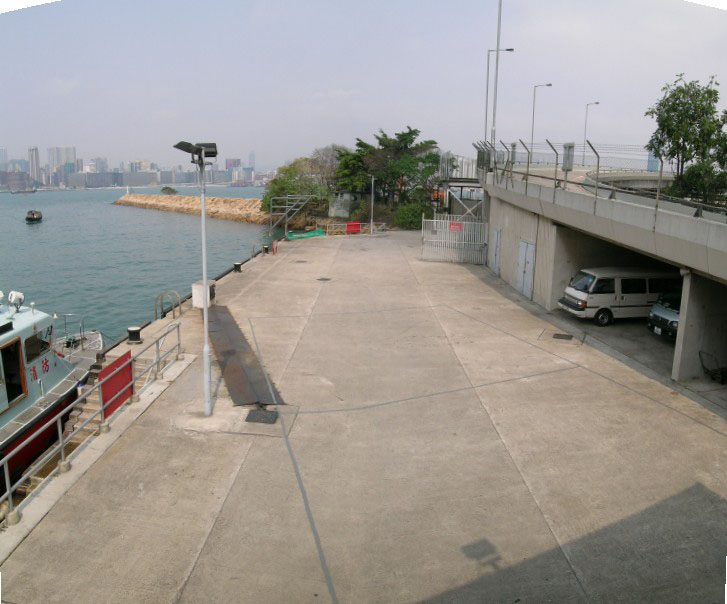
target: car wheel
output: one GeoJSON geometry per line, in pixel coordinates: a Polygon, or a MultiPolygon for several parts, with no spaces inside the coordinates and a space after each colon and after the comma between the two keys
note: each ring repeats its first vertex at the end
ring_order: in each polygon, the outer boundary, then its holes
{"type": "Polygon", "coordinates": [[[610,310],[606,309],[601,309],[594,315],[594,320],[597,325],[602,327],[610,325],[613,321],[613,316],[610,310]]]}

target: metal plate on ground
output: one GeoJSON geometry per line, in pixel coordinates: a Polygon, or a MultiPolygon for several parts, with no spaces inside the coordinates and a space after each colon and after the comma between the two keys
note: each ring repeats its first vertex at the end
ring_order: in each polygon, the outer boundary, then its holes
{"type": "Polygon", "coordinates": [[[248,414],[245,421],[251,423],[274,424],[278,418],[278,412],[264,409],[252,409],[248,414]]]}
{"type": "Polygon", "coordinates": [[[554,333],[552,336],[553,339],[566,340],[572,340],[573,336],[569,334],[559,333],[554,333]]]}
{"type": "Polygon", "coordinates": [[[319,281],[331,281],[331,279],[329,278],[322,277],[317,279],[319,281]]]}

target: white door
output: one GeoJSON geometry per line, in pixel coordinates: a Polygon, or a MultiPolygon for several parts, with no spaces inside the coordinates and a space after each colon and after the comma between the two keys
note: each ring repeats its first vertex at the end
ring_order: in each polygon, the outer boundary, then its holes
{"type": "Polygon", "coordinates": [[[517,282],[516,289],[529,299],[532,299],[535,246],[532,242],[522,240],[519,242],[518,259],[518,263],[517,282]]]}
{"type": "Polygon", "coordinates": [[[619,314],[615,316],[625,317],[641,317],[648,316],[650,305],[648,299],[646,280],[645,278],[620,278],[619,314]]]}
{"type": "Polygon", "coordinates": [[[495,274],[500,275],[500,237],[501,231],[498,229],[494,231],[494,245],[493,264],[492,269],[495,274]]]}

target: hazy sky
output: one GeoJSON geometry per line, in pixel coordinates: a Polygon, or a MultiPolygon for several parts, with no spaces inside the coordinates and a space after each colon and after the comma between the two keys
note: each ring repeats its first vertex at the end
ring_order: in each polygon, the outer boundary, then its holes
{"type": "MultiPolygon", "coordinates": [[[[63,0],[57,3],[0,15],[0,52],[3,67],[0,88],[0,147],[7,147],[10,156],[27,158],[27,146],[39,146],[44,164],[47,146],[76,146],[79,157],[107,156],[114,166],[121,160],[146,159],[164,164],[181,163],[183,158],[171,146],[180,139],[217,142],[222,157],[243,157],[254,148],[259,168],[271,167],[330,143],[352,145],[357,136],[367,139],[380,128],[392,133],[410,125],[439,142],[441,149],[472,155],[471,141],[484,137],[485,55],[496,43],[497,0],[430,1],[426,0],[286,0],[63,0]]],[[[682,71],[690,79],[724,78],[727,67],[727,12],[677,0],[503,0],[502,45],[516,47],[516,52],[501,55],[497,135],[504,140],[529,139],[533,83],[553,82],[553,88],[538,90],[535,140],[582,141],[585,102],[601,102],[589,112],[589,139],[605,143],[644,144],[654,125],[643,113],[660,95],[661,86],[682,71]]],[[[727,88],[723,88],[721,107],[727,107],[727,88]]]]}

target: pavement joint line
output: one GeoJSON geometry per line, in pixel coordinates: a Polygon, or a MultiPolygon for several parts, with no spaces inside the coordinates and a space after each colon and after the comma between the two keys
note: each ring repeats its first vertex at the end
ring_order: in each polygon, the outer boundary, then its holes
{"type": "MultiPolygon", "coordinates": [[[[312,315],[325,285],[321,281],[316,296],[311,306],[302,329],[301,330],[293,350],[278,378],[278,383],[282,383],[282,382],[291,362],[297,351],[301,341],[310,321],[312,315]]],[[[332,256],[329,262],[328,270],[330,271],[340,248],[340,242],[335,248],[332,256]]],[[[248,321],[253,332],[253,338],[254,336],[254,330],[251,318],[248,317],[248,321]]],[[[259,360],[264,369],[262,355],[258,354],[259,360]]],[[[267,376],[267,371],[264,370],[265,375],[267,376]]]]}
{"type": "Polygon", "coordinates": [[[467,317],[474,321],[481,323],[503,333],[527,343],[534,347],[568,362],[574,366],[582,369],[587,372],[600,377],[647,400],[684,417],[723,437],[727,437],[727,433],[723,432],[692,416],[628,385],[618,381],[613,378],[596,371],[579,363],[571,361],[560,355],[546,350],[534,343],[521,338],[485,321],[476,318],[453,307],[449,306],[450,309],[467,317]]]}
{"type": "MultiPolygon", "coordinates": [[[[286,446],[296,478],[297,483],[303,502],[306,514],[315,543],[322,571],[331,600],[333,604],[338,604],[338,601],[330,572],[323,549],[321,540],[315,522],[310,504],[297,461],[291,445],[285,424],[284,417],[279,414],[281,428],[286,446]]],[[[256,337],[252,321],[248,319],[259,362],[262,366],[262,355],[256,337]]],[[[272,398],[277,409],[280,406],[271,384],[268,374],[264,371],[265,378],[272,398]]]]}
{"type": "MultiPolygon", "coordinates": [[[[192,574],[197,566],[202,552],[209,539],[210,535],[217,523],[220,515],[228,500],[231,492],[254,444],[254,440],[247,449],[232,481],[223,501],[219,507],[213,521],[210,525],[208,530],[198,550],[193,562],[190,566],[183,583],[179,588],[173,602],[179,602],[183,595],[192,574]]],[[[243,435],[248,437],[251,435],[243,435]]]]}
{"type": "Polygon", "coordinates": [[[322,410],[298,411],[297,413],[287,412],[288,415],[304,415],[336,413],[353,412],[364,411],[395,404],[408,402],[452,394],[473,391],[491,386],[514,382],[530,378],[538,377],[551,374],[579,369],[577,366],[570,366],[521,376],[453,389],[449,390],[411,396],[399,399],[379,402],[347,408],[321,409],[322,410]]]}
{"type": "MultiPolygon", "coordinates": [[[[572,562],[564,549],[562,544],[555,534],[551,525],[542,509],[529,484],[512,454],[485,405],[482,395],[476,390],[474,391],[480,402],[480,405],[484,413],[498,437],[511,462],[518,473],[523,484],[529,493],[551,535],[558,546],[564,559],[568,565],[586,600],[592,602],[572,562]]],[[[438,316],[433,312],[436,319],[449,344],[451,350],[458,362],[468,382],[474,388],[458,354],[438,316]]],[[[423,287],[422,292],[428,301],[432,303],[426,291],[423,287]]],[[[402,249],[402,253],[413,274],[414,272],[402,249]]]]}

